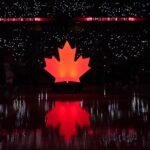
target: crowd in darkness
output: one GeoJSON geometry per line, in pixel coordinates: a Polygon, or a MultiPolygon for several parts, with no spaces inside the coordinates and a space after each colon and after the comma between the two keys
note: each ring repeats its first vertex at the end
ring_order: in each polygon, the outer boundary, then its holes
{"type": "Polygon", "coordinates": [[[61,0],[63,1],[55,0],[50,0],[52,1],[47,0],[43,1],[44,0],[30,0],[22,1],[16,0],[12,1],[8,0],[1,0],[0,5],[0,16],[3,17],[28,17],[47,16],[51,16],[49,15],[55,16],[64,14],[68,16],[110,16],[108,17],[117,16],[123,16],[121,17],[128,16],[137,16],[139,17],[150,16],[150,14],[149,10],[150,4],[149,0],[142,1],[140,0],[131,1],[131,0],[122,1],[98,0],[81,0],[83,1],[77,0],[61,0]]]}

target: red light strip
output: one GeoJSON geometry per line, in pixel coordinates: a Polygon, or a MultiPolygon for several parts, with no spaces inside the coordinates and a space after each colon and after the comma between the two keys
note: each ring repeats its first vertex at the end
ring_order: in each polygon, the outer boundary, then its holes
{"type": "MultiPolygon", "coordinates": [[[[144,18],[132,17],[76,17],[72,19],[76,21],[89,22],[132,22],[140,21],[144,21],[148,20],[144,18]]],[[[37,17],[33,18],[0,18],[0,22],[46,22],[54,20],[54,18],[52,17],[46,17],[44,18],[40,17],[37,17]]]]}
{"type": "Polygon", "coordinates": [[[77,17],[73,19],[77,21],[90,22],[94,21],[97,22],[95,21],[102,22],[123,22],[121,21],[128,22],[142,21],[146,21],[145,20],[144,18],[132,17],[77,17]]]}
{"type": "Polygon", "coordinates": [[[45,22],[53,20],[53,17],[45,18],[36,17],[34,18],[0,18],[0,22],[45,22]]]}

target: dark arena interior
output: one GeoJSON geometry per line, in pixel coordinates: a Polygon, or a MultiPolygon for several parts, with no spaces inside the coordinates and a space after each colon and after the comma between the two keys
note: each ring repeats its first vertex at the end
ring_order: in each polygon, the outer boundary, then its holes
{"type": "Polygon", "coordinates": [[[52,1],[32,0],[19,1],[1,0],[0,3],[0,150],[47,150],[51,149],[56,150],[139,150],[146,150],[150,149],[150,8],[150,0],[141,1],[139,0],[134,1],[128,0],[124,1],[96,0],[50,0],[52,1]]]}

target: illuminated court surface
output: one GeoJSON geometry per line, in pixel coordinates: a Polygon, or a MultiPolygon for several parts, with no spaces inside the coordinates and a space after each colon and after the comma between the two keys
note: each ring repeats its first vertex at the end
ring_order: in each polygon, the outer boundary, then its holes
{"type": "Polygon", "coordinates": [[[150,97],[148,92],[141,90],[131,90],[119,91],[117,95],[117,90],[113,89],[113,93],[109,88],[99,90],[97,93],[91,92],[69,93],[55,93],[49,89],[45,88],[33,89],[25,88],[21,90],[16,89],[12,92],[7,92],[1,96],[0,113],[0,149],[4,150],[17,149],[17,150],[22,149],[28,150],[33,149],[45,150],[56,149],[64,149],[71,150],[69,149],[98,150],[117,150],[115,149],[121,150],[136,149],[134,150],[150,149],[150,103],[149,101],[150,97]]]}

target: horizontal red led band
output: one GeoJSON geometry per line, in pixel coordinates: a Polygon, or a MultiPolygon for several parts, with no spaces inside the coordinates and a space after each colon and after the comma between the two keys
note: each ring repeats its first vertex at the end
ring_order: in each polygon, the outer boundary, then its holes
{"type": "Polygon", "coordinates": [[[0,18],[0,22],[44,22],[53,20],[53,17],[44,18],[36,17],[34,18],[0,18]]]}
{"type": "MultiPolygon", "coordinates": [[[[117,22],[122,21],[129,22],[140,21],[144,21],[148,20],[144,18],[132,17],[74,17],[73,20],[78,21],[83,21],[87,22],[85,21],[89,22],[87,21],[91,22],[93,21],[106,22],[115,22],[119,21],[117,22]]],[[[0,18],[0,22],[45,22],[54,20],[54,17],[46,17],[44,18],[40,17],[36,17],[34,18],[0,18]]]]}
{"type": "Polygon", "coordinates": [[[139,21],[143,21],[147,20],[144,18],[130,17],[75,17],[77,18],[73,18],[77,21],[90,21],[88,22],[93,21],[107,22],[111,21],[109,22],[113,21],[111,22],[124,21],[128,21],[126,22],[130,21],[129,22],[139,21]]]}

